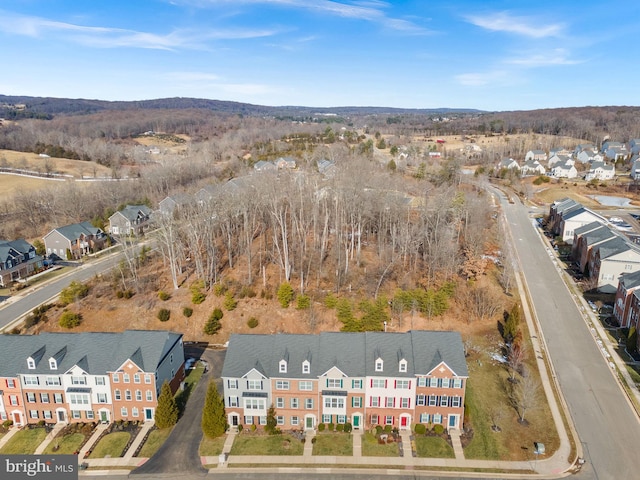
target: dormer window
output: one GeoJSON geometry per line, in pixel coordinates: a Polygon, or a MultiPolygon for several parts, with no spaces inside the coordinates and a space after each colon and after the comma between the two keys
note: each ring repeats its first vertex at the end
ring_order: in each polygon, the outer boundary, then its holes
{"type": "Polygon", "coordinates": [[[377,359],[375,362],[375,371],[378,372],[382,372],[383,370],[383,360],[381,359],[377,359]]]}
{"type": "Polygon", "coordinates": [[[36,367],[35,360],[32,358],[28,358],[27,361],[27,365],[28,369],[35,369],[36,367]]]}
{"type": "Polygon", "coordinates": [[[403,359],[399,363],[399,371],[402,372],[407,372],[407,361],[403,359]]]}
{"type": "Polygon", "coordinates": [[[287,364],[286,360],[281,360],[279,363],[279,373],[287,373],[287,364]]]}
{"type": "Polygon", "coordinates": [[[49,368],[52,370],[57,370],[57,362],[54,358],[50,358],[49,361],[49,368]]]}
{"type": "Polygon", "coordinates": [[[307,360],[305,360],[302,364],[302,373],[305,374],[309,374],[310,372],[310,362],[307,360]]]}

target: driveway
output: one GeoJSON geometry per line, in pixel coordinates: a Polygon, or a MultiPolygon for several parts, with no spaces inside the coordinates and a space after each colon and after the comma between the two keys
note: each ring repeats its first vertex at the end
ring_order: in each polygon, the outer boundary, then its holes
{"type": "Polygon", "coordinates": [[[205,350],[196,346],[185,345],[185,357],[201,358],[208,363],[208,369],[190,396],[183,415],[166,441],[153,457],[144,464],[130,473],[134,475],[148,475],[152,478],[157,478],[158,474],[174,474],[175,479],[179,474],[189,474],[190,478],[207,475],[207,470],[202,467],[199,454],[199,445],[202,437],[201,422],[202,411],[208,384],[211,379],[219,380],[226,351],[215,351],[205,350]]]}

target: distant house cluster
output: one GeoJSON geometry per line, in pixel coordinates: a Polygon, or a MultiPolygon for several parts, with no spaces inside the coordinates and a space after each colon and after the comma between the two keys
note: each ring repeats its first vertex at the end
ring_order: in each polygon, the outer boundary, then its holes
{"type": "Polygon", "coordinates": [[[632,139],[628,144],[612,141],[605,141],[600,149],[592,144],[579,144],[572,150],[560,147],[550,149],[548,153],[543,150],[529,150],[521,162],[511,158],[502,159],[496,166],[496,171],[507,170],[516,170],[523,176],[540,175],[546,175],[556,178],[564,178],[568,179],[577,178],[579,174],[575,164],[580,164],[586,167],[584,179],[588,181],[595,180],[604,181],[614,179],[616,174],[615,163],[624,160],[629,160],[631,165],[631,178],[640,179],[640,139],[632,139]]]}
{"type": "Polygon", "coordinates": [[[184,378],[184,354],[182,334],[164,331],[129,331],[119,333],[42,333],[38,335],[0,335],[0,421],[11,420],[16,427],[40,423],[113,422],[118,420],[135,421],[153,420],[161,386],[166,380],[175,394],[184,378]]]}
{"type": "Polygon", "coordinates": [[[268,408],[273,405],[276,412],[277,425],[283,429],[315,429],[319,423],[350,424],[354,430],[364,430],[379,425],[410,431],[413,424],[435,424],[454,429],[462,429],[464,420],[464,402],[468,373],[461,336],[456,332],[437,331],[412,331],[403,333],[369,332],[361,333],[327,332],[316,335],[231,335],[222,371],[225,407],[229,425],[233,427],[257,425],[266,425],[268,408]]]}
{"type": "Polygon", "coordinates": [[[640,246],[634,243],[620,231],[618,222],[609,220],[571,199],[567,198],[555,202],[551,205],[548,226],[552,233],[572,246],[572,256],[580,272],[592,279],[597,290],[604,293],[614,293],[618,288],[619,279],[623,275],[640,271],[640,246]]]}
{"type": "Polygon", "coordinates": [[[0,240],[0,287],[7,287],[13,283],[27,278],[43,268],[43,258],[36,254],[36,249],[24,239],[18,239],[12,241],[0,240]]]}

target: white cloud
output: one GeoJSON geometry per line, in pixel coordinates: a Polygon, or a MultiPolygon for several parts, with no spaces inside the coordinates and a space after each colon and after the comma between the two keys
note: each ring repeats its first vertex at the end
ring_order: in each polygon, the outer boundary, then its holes
{"type": "Polygon", "coordinates": [[[467,21],[477,26],[491,31],[511,33],[533,38],[557,37],[564,31],[565,25],[561,23],[549,23],[540,18],[520,16],[515,16],[507,12],[497,12],[497,13],[485,15],[471,15],[466,17],[467,21]]]}
{"type": "Polygon", "coordinates": [[[207,41],[212,40],[224,40],[245,39],[272,36],[278,32],[266,29],[245,29],[198,31],[175,30],[166,34],[160,34],[116,28],[77,25],[63,22],[54,21],[39,17],[16,15],[0,11],[0,31],[16,35],[24,35],[37,38],[47,35],[58,35],[71,41],[88,46],[104,48],[125,47],[172,50],[181,48],[196,49],[204,48],[207,41]]]}
{"type": "Polygon", "coordinates": [[[496,84],[505,85],[510,83],[510,77],[507,71],[501,70],[493,70],[495,71],[481,72],[476,72],[460,74],[454,77],[459,84],[466,86],[480,86],[491,85],[495,86],[496,84]]]}
{"type": "Polygon", "coordinates": [[[573,65],[584,63],[582,60],[574,60],[569,58],[569,53],[564,49],[556,49],[547,53],[542,53],[532,54],[525,57],[513,58],[506,61],[505,63],[531,68],[536,67],[552,66],[573,65]]]}

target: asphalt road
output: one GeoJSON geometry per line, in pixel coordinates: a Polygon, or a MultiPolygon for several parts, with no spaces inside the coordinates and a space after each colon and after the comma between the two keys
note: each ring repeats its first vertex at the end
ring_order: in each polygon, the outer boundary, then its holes
{"type": "Polygon", "coordinates": [[[517,253],[521,261],[521,265],[556,374],[584,449],[584,455],[587,463],[579,474],[580,479],[611,480],[638,478],[637,447],[640,443],[640,424],[636,415],[619,386],[597,345],[572,295],[560,277],[546,248],[541,242],[526,208],[518,202],[512,204],[502,201],[517,253]]]}
{"type": "Polygon", "coordinates": [[[203,351],[185,347],[185,356],[190,357],[201,358],[207,361],[208,367],[207,371],[203,376],[190,396],[183,415],[165,442],[155,455],[141,466],[131,472],[136,479],[145,477],[156,478],[161,474],[166,474],[175,478],[185,478],[184,475],[189,475],[193,478],[201,478],[207,474],[207,470],[202,467],[199,454],[199,446],[202,438],[201,419],[207,387],[210,379],[216,379],[220,377],[225,351],[203,351]]]}
{"type": "Polygon", "coordinates": [[[32,310],[41,304],[50,301],[57,296],[63,288],[67,287],[72,280],[85,281],[100,273],[104,272],[110,269],[120,261],[122,253],[116,253],[105,257],[93,260],[90,262],[74,268],[71,272],[65,274],[60,277],[40,285],[36,285],[34,289],[30,289],[25,293],[20,293],[13,299],[0,303],[0,332],[13,321],[32,310]]]}

